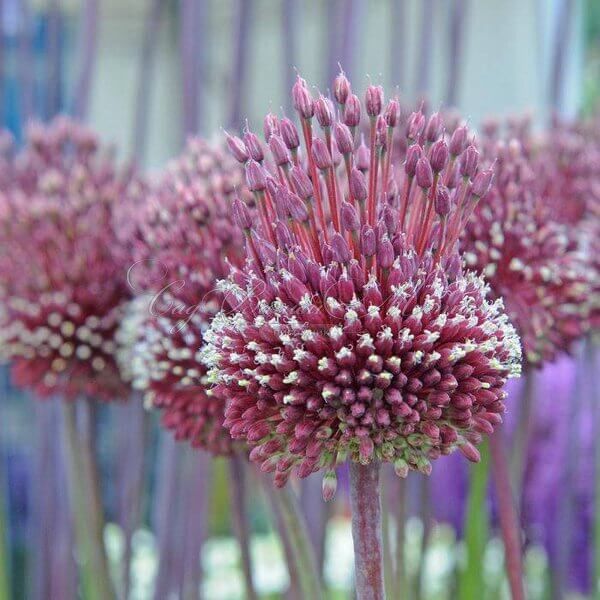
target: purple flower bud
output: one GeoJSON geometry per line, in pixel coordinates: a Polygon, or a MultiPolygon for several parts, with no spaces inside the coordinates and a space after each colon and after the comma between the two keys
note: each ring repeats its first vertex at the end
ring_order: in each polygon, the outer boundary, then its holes
{"type": "Polygon", "coordinates": [[[332,126],[334,117],[333,116],[333,106],[330,100],[321,94],[315,104],[315,114],[319,123],[321,127],[326,128],[332,126]]]}
{"type": "Polygon", "coordinates": [[[292,94],[294,107],[301,117],[305,119],[311,119],[314,114],[314,102],[308,89],[306,83],[302,78],[298,77],[296,82],[293,87],[292,94]]]}
{"type": "Polygon", "coordinates": [[[348,127],[342,123],[336,122],[334,125],[334,134],[337,145],[340,152],[344,155],[352,153],[354,145],[353,138],[351,133],[348,127]]]}
{"type": "Polygon", "coordinates": [[[465,126],[461,126],[455,130],[451,137],[449,144],[449,150],[451,155],[455,157],[461,154],[466,147],[468,131],[465,126]]]}
{"type": "Polygon", "coordinates": [[[346,104],[344,108],[343,120],[345,124],[349,127],[357,127],[360,123],[361,112],[361,108],[360,101],[356,95],[352,94],[348,97],[346,104]]]}
{"type": "Polygon", "coordinates": [[[479,153],[473,145],[469,145],[462,155],[461,159],[460,172],[463,177],[472,178],[476,173],[479,160],[479,153]]]}
{"type": "Polygon", "coordinates": [[[431,148],[430,159],[431,166],[434,172],[437,173],[441,172],[447,165],[449,161],[449,151],[446,143],[442,138],[433,143],[431,148]]]}
{"type": "Polygon", "coordinates": [[[344,105],[346,103],[351,92],[351,88],[350,83],[343,72],[339,72],[341,73],[335,78],[333,87],[334,91],[334,96],[336,100],[340,105],[344,105]]]}
{"type": "Polygon", "coordinates": [[[343,201],[341,208],[341,221],[344,228],[348,231],[357,231],[360,227],[360,221],[356,212],[355,208],[349,202],[343,201]]]}
{"type": "Polygon", "coordinates": [[[396,127],[400,116],[400,107],[399,103],[395,98],[389,101],[384,113],[384,116],[387,126],[392,128],[396,127]]]}
{"type": "Polygon", "coordinates": [[[332,159],[333,163],[336,167],[340,165],[342,161],[342,155],[339,150],[337,143],[335,139],[332,139],[331,143],[331,147],[332,159]]]}
{"type": "Polygon", "coordinates": [[[383,220],[386,229],[389,236],[392,236],[395,232],[398,224],[397,220],[398,214],[390,205],[386,205],[383,210],[383,220]]]}
{"type": "Polygon", "coordinates": [[[369,117],[375,117],[379,115],[382,110],[384,92],[382,86],[375,86],[371,85],[367,87],[365,98],[366,111],[369,117]]]}
{"type": "Polygon", "coordinates": [[[493,181],[494,173],[492,168],[491,168],[484,171],[478,172],[473,181],[472,188],[472,192],[476,197],[480,198],[485,196],[489,191],[491,187],[493,181]]]}
{"type": "Polygon", "coordinates": [[[370,257],[374,255],[376,251],[376,240],[374,231],[372,227],[368,225],[363,225],[360,236],[361,252],[366,258],[370,257]]]}
{"type": "Polygon", "coordinates": [[[349,185],[351,194],[353,198],[360,202],[364,201],[367,197],[368,192],[367,187],[366,179],[363,173],[356,168],[353,168],[350,175],[350,181],[349,185]]]}
{"type": "Polygon", "coordinates": [[[332,159],[328,149],[324,141],[319,138],[314,138],[312,145],[312,153],[314,161],[317,167],[321,170],[326,170],[332,166],[332,159]]]}
{"type": "Polygon", "coordinates": [[[392,266],[394,259],[394,250],[391,242],[388,236],[386,234],[380,241],[378,245],[377,252],[377,257],[378,265],[383,268],[389,268],[392,266]]]}
{"type": "Polygon", "coordinates": [[[415,176],[417,164],[422,155],[422,151],[421,147],[417,144],[412,144],[408,149],[406,154],[405,169],[406,174],[410,177],[414,177],[415,176]]]}
{"type": "Polygon", "coordinates": [[[257,161],[250,159],[246,166],[246,179],[249,190],[255,192],[265,191],[266,185],[266,175],[262,166],[257,161]]]}
{"type": "Polygon", "coordinates": [[[312,196],[314,192],[312,183],[311,183],[310,179],[302,167],[296,166],[290,170],[290,175],[292,183],[297,193],[302,199],[306,200],[312,196]]]}
{"type": "Polygon", "coordinates": [[[300,144],[298,132],[295,125],[293,124],[291,120],[287,118],[283,118],[280,122],[280,130],[281,136],[288,149],[293,150],[299,147],[300,144]]]}
{"type": "Polygon", "coordinates": [[[380,115],[377,119],[376,126],[375,145],[381,148],[385,148],[386,144],[387,134],[387,126],[384,118],[380,115]]]}
{"type": "Polygon", "coordinates": [[[263,126],[264,136],[267,143],[270,141],[271,136],[280,132],[279,120],[277,116],[272,114],[273,113],[268,113],[264,119],[263,126]]]}
{"type": "Polygon", "coordinates": [[[368,170],[370,165],[370,151],[362,139],[357,151],[356,156],[356,166],[359,170],[364,172],[368,170]]]}
{"type": "Polygon", "coordinates": [[[272,134],[269,140],[269,147],[274,161],[277,166],[282,166],[288,164],[290,160],[289,152],[282,138],[277,134],[272,134]]]}
{"type": "Polygon", "coordinates": [[[286,249],[290,249],[294,246],[293,238],[288,228],[282,221],[278,221],[275,226],[275,232],[277,243],[280,248],[286,249]]]}
{"type": "Polygon", "coordinates": [[[335,260],[340,263],[344,264],[349,263],[352,257],[351,252],[345,239],[340,233],[336,232],[331,238],[330,240],[335,260]]]}
{"type": "Polygon", "coordinates": [[[430,188],[433,183],[433,174],[431,166],[429,162],[426,157],[422,156],[417,162],[416,169],[416,179],[417,183],[421,188],[426,189],[430,188]]]}
{"type": "Polygon", "coordinates": [[[422,132],[425,125],[425,118],[422,112],[418,111],[419,112],[413,112],[409,118],[408,122],[407,133],[407,137],[411,140],[415,140],[419,137],[422,132]]]}
{"type": "Polygon", "coordinates": [[[337,478],[335,470],[330,470],[325,473],[323,478],[322,485],[322,494],[324,501],[328,502],[334,498],[336,492],[337,486],[337,478]]]}
{"type": "Polygon", "coordinates": [[[271,194],[273,198],[276,212],[277,216],[280,220],[285,221],[288,217],[289,213],[288,208],[287,191],[285,187],[280,185],[275,188],[275,193],[271,194]]]}
{"type": "Polygon", "coordinates": [[[300,222],[304,222],[308,220],[308,212],[304,203],[299,196],[291,192],[287,191],[287,195],[288,209],[290,214],[293,219],[300,222]]]}
{"type": "Polygon", "coordinates": [[[244,133],[244,142],[249,155],[251,159],[258,162],[262,162],[264,158],[264,154],[259,140],[257,136],[253,133],[249,131],[244,133]]]}
{"type": "Polygon", "coordinates": [[[436,193],[435,204],[435,210],[438,215],[442,217],[447,216],[450,212],[451,206],[451,202],[449,193],[447,188],[443,186],[439,186],[436,193]]]}
{"type": "Polygon", "coordinates": [[[249,230],[252,225],[252,221],[249,210],[247,206],[239,197],[234,197],[232,204],[232,210],[234,221],[238,227],[244,230],[249,230]]]}
{"type": "Polygon", "coordinates": [[[239,137],[230,135],[231,134],[226,133],[226,141],[229,148],[231,152],[237,161],[243,164],[248,160],[249,156],[244,143],[239,137]]]}
{"type": "Polygon", "coordinates": [[[277,192],[280,187],[280,183],[270,175],[266,177],[266,187],[267,191],[271,197],[271,198],[275,198],[275,196],[277,192]]]}
{"type": "Polygon", "coordinates": [[[425,137],[427,142],[432,143],[439,139],[442,133],[443,129],[443,122],[441,117],[439,113],[434,113],[429,119],[425,131],[425,137]]]}

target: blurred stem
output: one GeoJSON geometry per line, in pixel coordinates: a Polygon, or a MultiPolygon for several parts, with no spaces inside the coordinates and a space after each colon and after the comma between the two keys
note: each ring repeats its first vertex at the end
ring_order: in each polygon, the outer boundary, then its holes
{"type": "Polygon", "coordinates": [[[503,442],[502,429],[489,436],[489,444],[499,515],[500,524],[504,545],[506,569],[511,593],[512,600],[524,600],[521,534],[517,512],[511,488],[510,475],[503,442]]]}
{"type": "Polygon", "coordinates": [[[115,598],[109,574],[103,539],[103,523],[98,485],[95,475],[96,470],[92,450],[89,444],[89,438],[85,439],[78,433],[76,415],[76,403],[71,401],[63,401],[62,406],[67,462],[67,477],[72,509],[74,511],[76,536],[79,558],[79,564],[85,600],[107,600],[115,598]]]}
{"type": "Polygon", "coordinates": [[[521,493],[531,428],[531,422],[534,405],[536,386],[535,380],[536,376],[535,370],[529,368],[524,371],[524,386],[519,399],[519,414],[512,444],[511,459],[511,466],[512,480],[518,505],[520,505],[521,499],[521,493]]]}
{"type": "Polygon", "coordinates": [[[352,517],[352,533],[354,546],[356,594],[357,600],[381,600],[385,598],[383,567],[383,555],[380,488],[380,464],[375,461],[368,465],[364,465],[353,462],[350,463],[350,498],[352,517]]]}
{"type": "Polygon", "coordinates": [[[231,486],[230,493],[233,525],[240,548],[242,567],[246,590],[246,598],[250,600],[256,600],[258,597],[253,580],[251,554],[251,534],[248,511],[248,502],[247,459],[241,454],[236,452],[229,458],[230,480],[231,486]]]}
{"type": "Polygon", "coordinates": [[[272,488],[273,483],[267,476],[262,479],[266,491],[281,517],[281,524],[284,530],[283,535],[288,539],[293,555],[294,567],[298,577],[298,581],[302,594],[301,598],[308,598],[318,600],[323,597],[320,580],[311,544],[307,534],[307,527],[299,506],[297,498],[289,485],[279,490],[272,488]]]}
{"type": "Polygon", "coordinates": [[[384,469],[381,481],[382,511],[382,530],[383,542],[384,564],[384,579],[385,589],[387,597],[393,597],[394,573],[392,554],[390,530],[391,525],[390,512],[390,507],[392,503],[390,484],[391,475],[388,469],[384,469]]]}
{"type": "Polygon", "coordinates": [[[6,500],[7,488],[5,479],[4,468],[5,464],[3,459],[0,455],[0,599],[7,600],[12,597],[10,588],[9,569],[8,567],[10,558],[8,550],[8,531],[6,515],[8,506],[6,500]]]}
{"type": "Polygon", "coordinates": [[[464,535],[466,551],[466,566],[460,575],[459,586],[459,600],[478,600],[484,587],[483,558],[488,539],[489,529],[489,517],[486,508],[486,499],[489,476],[489,450],[486,442],[481,448],[481,462],[470,465],[470,481],[465,518],[464,535]]]}
{"type": "Polygon", "coordinates": [[[300,494],[300,503],[303,515],[307,523],[309,538],[313,547],[318,571],[321,576],[323,575],[323,568],[325,556],[325,541],[327,524],[332,503],[323,501],[322,496],[322,474],[316,473],[302,480],[300,494]]]}
{"type": "MultiPolygon", "coordinates": [[[[595,500],[594,523],[594,556],[593,571],[592,592],[594,600],[600,600],[600,443],[596,442],[594,445],[594,493],[595,500]]],[[[600,394],[593,378],[588,379],[591,392],[592,412],[596,433],[600,430],[600,394]]],[[[597,354],[597,348],[591,338],[586,339],[586,350],[584,353],[588,367],[585,371],[589,374],[593,374],[598,365],[597,354]]]]}
{"type": "Polygon", "coordinates": [[[407,480],[404,478],[398,478],[398,495],[395,514],[396,518],[396,550],[395,573],[395,587],[396,593],[403,593],[407,588],[407,579],[405,557],[405,539],[407,512],[407,480]]]}
{"type": "Polygon", "coordinates": [[[431,531],[431,492],[428,477],[418,473],[414,473],[413,476],[418,478],[420,493],[420,516],[422,524],[422,532],[420,556],[414,581],[415,593],[416,598],[422,598],[422,589],[424,574],[431,531]]]}
{"type": "Polygon", "coordinates": [[[99,6],[99,0],[85,0],[83,7],[82,21],[80,27],[81,36],[80,47],[81,64],[74,94],[74,101],[73,112],[76,118],[84,119],[87,115],[89,104],[89,99],[92,76],[95,64],[97,41],[97,30],[99,6]]]}

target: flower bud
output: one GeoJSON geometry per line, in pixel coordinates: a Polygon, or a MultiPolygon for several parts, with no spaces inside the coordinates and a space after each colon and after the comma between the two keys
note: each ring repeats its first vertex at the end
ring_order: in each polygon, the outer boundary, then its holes
{"type": "Polygon", "coordinates": [[[435,211],[440,217],[444,217],[448,215],[451,209],[451,202],[449,193],[447,188],[443,186],[439,186],[436,193],[435,204],[435,211]]]}
{"type": "Polygon", "coordinates": [[[260,163],[264,158],[264,154],[260,142],[258,138],[253,132],[248,131],[244,133],[244,142],[249,155],[251,159],[260,163]]]}
{"type": "Polygon", "coordinates": [[[449,148],[450,154],[454,157],[459,156],[464,150],[466,146],[467,140],[468,131],[465,126],[461,126],[454,131],[451,137],[449,144],[449,148]]]}
{"type": "Polygon", "coordinates": [[[442,133],[443,129],[443,124],[442,119],[439,113],[434,113],[429,119],[425,131],[425,137],[427,142],[432,143],[439,139],[442,133]]]}
{"type": "Polygon", "coordinates": [[[291,192],[287,191],[287,200],[289,213],[293,219],[300,222],[304,222],[308,220],[308,212],[304,203],[299,196],[291,192]]]}
{"type": "Polygon", "coordinates": [[[397,126],[400,115],[400,107],[399,103],[395,98],[389,101],[384,113],[384,116],[387,126],[393,128],[397,126]]]}
{"type": "Polygon", "coordinates": [[[469,145],[462,155],[460,168],[460,172],[462,176],[468,178],[472,178],[476,173],[479,160],[479,153],[473,145],[469,145]]]}
{"type": "Polygon", "coordinates": [[[433,183],[433,174],[431,166],[429,162],[426,158],[422,156],[417,162],[416,169],[416,179],[417,183],[421,188],[426,189],[430,188],[433,183]]]}
{"type": "Polygon", "coordinates": [[[281,136],[288,149],[293,150],[299,147],[300,144],[298,132],[295,125],[293,124],[291,120],[287,118],[283,118],[280,122],[280,130],[281,136]]]}
{"type": "Polygon", "coordinates": [[[419,137],[422,132],[425,125],[425,118],[421,111],[413,112],[409,118],[408,122],[407,133],[407,137],[411,140],[415,140],[419,137]]]}
{"type": "Polygon", "coordinates": [[[246,166],[246,179],[249,190],[255,192],[265,191],[266,185],[266,175],[262,166],[257,161],[250,159],[246,166]]]}
{"type": "Polygon", "coordinates": [[[275,134],[279,134],[279,121],[277,116],[272,114],[273,113],[268,113],[265,118],[263,124],[264,137],[267,143],[270,141],[271,136],[275,134]]]}
{"type": "Polygon", "coordinates": [[[296,83],[293,85],[292,94],[294,107],[299,114],[304,119],[311,119],[314,114],[314,102],[304,80],[298,76],[296,83]]]}
{"type": "Polygon", "coordinates": [[[479,172],[475,177],[472,184],[472,192],[476,197],[481,198],[485,196],[489,191],[491,187],[493,181],[494,173],[492,168],[479,172]]]}
{"type": "Polygon", "coordinates": [[[360,202],[364,201],[367,197],[368,193],[366,179],[363,173],[356,168],[353,168],[350,175],[350,181],[349,185],[352,198],[360,202]]]}
{"type": "Polygon", "coordinates": [[[385,148],[386,144],[387,136],[387,126],[384,118],[381,115],[377,117],[376,128],[375,141],[375,145],[380,148],[385,148]]]}
{"type": "Polygon", "coordinates": [[[376,240],[374,231],[372,227],[368,225],[364,225],[362,228],[360,238],[361,248],[361,252],[366,258],[370,257],[374,255],[376,251],[376,240]]]}
{"type": "Polygon", "coordinates": [[[332,165],[332,159],[328,149],[324,141],[319,138],[314,138],[312,145],[312,152],[314,161],[316,165],[320,170],[324,170],[329,169],[332,165]]]}
{"type": "Polygon", "coordinates": [[[247,206],[240,198],[236,196],[233,200],[232,205],[232,210],[234,221],[238,227],[245,231],[249,230],[252,225],[252,221],[249,210],[247,206]]]}
{"type": "Polygon", "coordinates": [[[417,164],[422,155],[422,149],[418,144],[414,144],[409,147],[406,154],[405,169],[405,173],[410,177],[415,177],[417,164]]]}
{"type": "Polygon", "coordinates": [[[282,166],[290,163],[290,159],[289,152],[282,138],[277,134],[272,134],[269,140],[269,148],[273,157],[274,162],[278,166],[282,166]]]}
{"type": "Polygon", "coordinates": [[[378,245],[377,252],[377,261],[379,266],[386,269],[390,268],[392,266],[394,259],[394,250],[391,242],[388,236],[386,234],[380,241],[378,245]]]}
{"type": "Polygon", "coordinates": [[[342,123],[336,122],[334,125],[334,134],[337,145],[340,152],[344,155],[352,153],[354,146],[353,138],[351,133],[348,127],[342,123]]]}
{"type": "Polygon", "coordinates": [[[326,128],[331,127],[333,123],[333,107],[331,101],[321,94],[315,104],[315,114],[319,123],[321,127],[326,128]]]}
{"type": "Polygon", "coordinates": [[[465,441],[458,446],[463,455],[470,461],[475,463],[480,462],[481,459],[480,454],[476,447],[468,441],[465,441]]]}
{"type": "Polygon", "coordinates": [[[366,110],[369,117],[375,117],[381,114],[383,102],[383,88],[380,86],[375,86],[371,85],[367,87],[365,98],[366,110]]]}
{"type": "Polygon", "coordinates": [[[331,238],[331,244],[333,252],[334,258],[337,262],[344,264],[349,263],[352,257],[350,250],[346,241],[342,235],[338,232],[335,232],[331,238]]]}
{"type": "Polygon", "coordinates": [[[360,123],[361,112],[361,108],[360,101],[356,95],[352,94],[348,97],[346,104],[344,108],[343,120],[345,124],[349,127],[357,127],[360,123]]]}
{"type": "Polygon", "coordinates": [[[324,475],[322,483],[322,493],[324,501],[328,502],[334,498],[336,492],[337,486],[337,478],[335,470],[328,470],[324,475]]]}
{"type": "Polygon", "coordinates": [[[346,103],[351,92],[351,87],[349,81],[343,72],[339,72],[341,73],[335,78],[333,88],[334,92],[334,96],[336,100],[340,105],[344,105],[346,103]]]}
{"type": "Polygon", "coordinates": [[[303,168],[299,166],[295,166],[290,170],[290,175],[292,183],[298,195],[304,200],[306,200],[312,196],[314,192],[312,183],[303,168]]]}
{"type": "Polygon", "coordinates": [[[365,144],[363,139],[360,144],[357,151],[356,156],[356,166],[360,171],[365,172],[369,169],[370,163],[370,150],[365,144]]]}
{"type": "Polygon", "coordinates": [[[360,226],[360,221],[356,212],[355,208],[349,202],[343,201],[341,208],[341,221],[344,228],[348,231],[355,231],[359,230],[360,226]]]}
{"type": "Polygon", "coordinates": [[[447,144],[442,138],[432,144],[430,156],[430,161],[432,169],[435,173],[441,172],[447,165],[449,161],[449,153],[447,144]]]}
{"type": "Polygon", "coordinates": [[[243,164],[248,160],[249,156],[244,143],[239,137],[230,135],[229,133],[226,133],[226,141],[229,148],[231,152],[237,161],[243,164]]]}

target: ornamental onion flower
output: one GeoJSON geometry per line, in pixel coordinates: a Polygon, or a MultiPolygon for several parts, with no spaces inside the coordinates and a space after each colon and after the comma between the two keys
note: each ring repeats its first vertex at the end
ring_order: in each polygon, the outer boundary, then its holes
{"type": "Polygon", "coordinates": [[[117,246],[113,220],[114,206],[135,189],[137,181],[127,172],[119,172],[109,150],[101,146],[95,134],[80,124],[65,118],[57,118],[49,126],[33,125],[28,129],[25,147],[15,157],[11,175],[3,187],[0,199],[0,222],[3,244],[0,260],[0,298],[5,318],[0,325],[0,338],[3,357],[11,361],[13,377],[18,385],[31,388],[41,396],[57,394],[70,399],[82,394],[109,400],[124,397],[127,388],[120,378],[115,359],[115,333],[130,293],[126,280],[126,266],[114,251],[117,246]]]}
{"type": "Polygon", "coordinates": [[[559,352],[568,351],[574,341],[581,337],[589,325],[590,282],[584,257],[566,226],[553,219],[544,190],[545,176],[537,170],[537,165],[528,160],[519,142],[515,139],[506,144],[489,137],[483,141],[484,156],[489,162],[497,158],[495,183],[479,204],[463,235],[461,243],[467,266],[485,275],[495,297],[502,297],[509,315],[520,334],[525,355],[529,365],[538,366],[544,361],[552,361],[559,352]]]}

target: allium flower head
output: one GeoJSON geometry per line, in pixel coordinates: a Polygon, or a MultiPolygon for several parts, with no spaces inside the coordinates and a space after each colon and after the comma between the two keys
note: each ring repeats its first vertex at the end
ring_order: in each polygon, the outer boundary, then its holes
{"type": "Polygon", "coordinates": [[[133,185],[131,176],[119,173],[109,152],[101,148],[95,134],[70,119],[57,118],[48,126],[34,125],[28,130],[25,148],[15,156],[12,175],[0,198],[0,222],[2,245],[0,256],[0,278],[1,300],[6,318],[0,326],[0,345],[4,357],[11,361],[16,384],[32,388],[40,395],[59,394],[69,398],[84,394],[110,399],[122,396],[126,390],[115,363],[115,334],[129,291],[126,282],[126,265],[120,263],[113,250],[116,245],[113,223],[113,209],[133,185]]]}
{"type": "Polygon", "coordinates": [[[590,291],[589,275],[586,271],[582,254],[565,226],[552,218],[543,189],[546,179],[526,157],[519,142],[515,140],[506,143],[484,138],[483,149],[487,159],[497,158],[495,184],[479,204],[463,235],[462,244],[467,266],[483,273],[490,284],[494,296],[503,298],[507,312],[518,330],[528,363],[534,365],[554,358],[558,352],[568,350],[573,341],[580,337],[588,326],[590,291]]]}
{"type": "Polygon", "coordinates": [[[212,321],[203,353],[218,391],[227,400],[226,423],[233,438],[245,439],[253,448],[250,456],[266,471],[276,471],[275,483],[282,486],[294,470],[300,477],[324,469],[324,497],[330,497],[335,488],[335,466],[347,459],[367,463],[376,460],[393,462],[398,473],[404,476],[410,468],[429,473],[430,461],[459,447],[472,460],[479,456],[473,444],[500,422],[504,408],[502,388],[507,377],[519,373],[520,345],[499,301],[489,302],[483,279],[462,270],[455,242],[478,196],[486,194],[493,173],[478,170],[476,150],[465,139],[451,150],[441,125],[417,112],[410,116],[405,164],[393,163],[387,149],[393,147],[398,108],[395,99],[385,104],[381,87],[369,86],[364,106],[346,85],[335,82],[337,108],[327,99],[314,99],[305,82],[299,78],[292,92],[301,125],[301,135],[288,118],[278,121],[270,114],[267,141],[271,158],[247,158],[245,178],[258,206],[259,220],[244,219],[245,208],[236,202],[238,219],[247,240],[249,259],[244,269],[235,269],[220,287],[230,307],[212,321]],[[367,114],[369,135],[364,143],[357,140],[361,114],[367,114]]]}
{"type": "Polygon", "coordinates": [[[228,271],[228,260],[241,265],[243,254],[242,232],[231,221],[232,199],[243,178],[243,168],[219,145],[194,138],[189,140],[185,152],[171,164],[153,191],[137,224],[140,242],[134,252],[135,263],[130,270],[130,278],[135,287],[152,295],[134,306],[122,329],[124,334],[135,329],[132,363],[134,386],[145,391],[146,402],[163,411],[163,424],[174,431],[177,438],[189,440],[192,445],[207,448],[216,454],[230,451],[230,435],[222,428],[224,404],[216,391],[206,390],[206,369],[199,359],[202,336],[208,322],[221,306],[222,298],[215,290],[217,279],[225,276],[228,271]]]}

